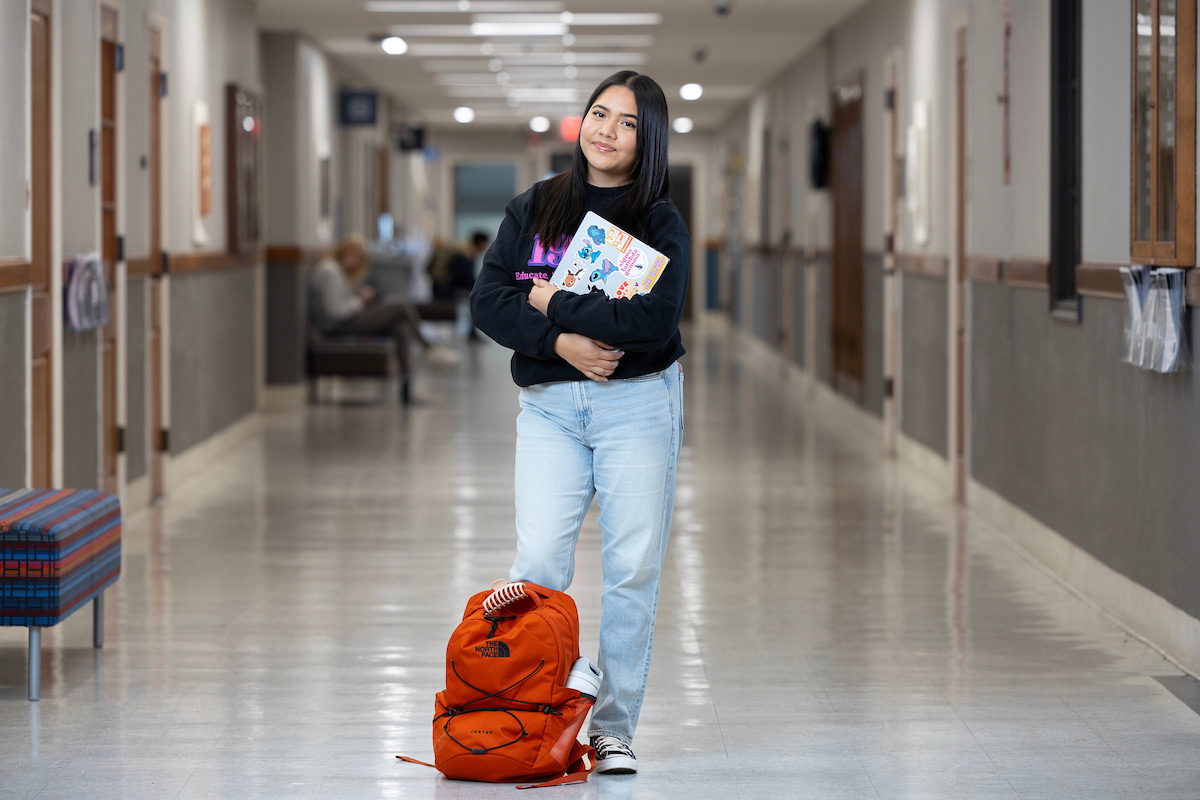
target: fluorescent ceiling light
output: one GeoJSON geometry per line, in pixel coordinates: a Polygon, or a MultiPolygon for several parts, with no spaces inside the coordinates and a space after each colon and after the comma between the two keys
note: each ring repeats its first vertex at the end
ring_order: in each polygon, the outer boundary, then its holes
{"type": "Polygon", "coordinates": [[[385,52],[391,55],[397,55],[404,54],[408,49],[408,45],[402,38],[395,36],[390,36],[381,41],[381,47],[385,52]]]}
{"type": "Polygon", "coordinates": [[[680,97],[685,100],[695,100],[702,96],[703,90],[700,84],[694,83],[683,84],[680,90],[680,97]]]}
{"type": "Polygon", "coordinates": [[[456,121],[463,123],[469,123],[473,121],[475,117],[475,111],[469,107],[461,106],[454,110],[453,115],[456,121]]]}
{"type": "Polygon", "coordinates": [[[509,0],[369,0],[365,4],[365,10],[369,12],[390,13],[443,13],[466,12],[561,12],[563,3],[551,0],[527,0],[523,2],[513,2],[509,0]]]}
{"type": "Polygon", "coordinates": [[[559,14],[475,14],[472,19],[477,23],[522,23],[541,24],[556,23],[573,27],[580,26],[601,26],[620,27],[644,25],[659,25],[663,21],[660,13],[579,13],[563,12],[559,14]]]}
{"type": "Polygon", "coordinates": [[[560,22],[474,22],[469,26],[470,34],[476,36],[561,36],[569,31],[567,26],[560,22]]]}
{"type": "Polygon", "coordinates": [[[691,132],[694,126],[693,121],[687,117],[679,117],[674,120],[672,127],[678,133],[685,134],[691,132]]]}
{"type": "Polygon", "coordinates": [[[392,34],[400,36],[410,40],[414,38],[467,38],[471,36],[470,25],[392,25],[389,29],[392,34]]]}
{"type": "Polygon", "coordinates": [[[550,127],[550,122],[548,118],[544,116],[536,116],[530,119],[530,128],[535,132],[539,132],[539,133],[548,131],[550,127]]]}

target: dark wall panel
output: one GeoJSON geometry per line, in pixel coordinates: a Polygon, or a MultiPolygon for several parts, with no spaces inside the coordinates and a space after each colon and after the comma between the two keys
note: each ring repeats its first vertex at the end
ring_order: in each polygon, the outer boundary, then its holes
{"type": "Polygon", "coordinates": [[[63,330],[63,486],[70,488],[99,488],[100,433],[99,370],[98,358],[99,336],[98,331],[76,332],[63,330]]]}
{"type": "Polygon", "coordinates": [[[142,278],[129,279],[127,289],[126,356],[127,360],[126,407],[126,481],[134,481],[146,475],[148,458],[147,363],[147,339],[148,330],[147,307],[147,278],[142,278]]]}
{"type": "Polygon", "coordinates": [[[281,261],[269,263],[266,271],[267,315],[267,332],[266,379],[268,384],[285,386],[305,381],[305,345],[307,333],[307,299],[306,266],[304,262],[281,261]]]}
{"type": "Polygon", "coordinates": [[[232,269],[179,274],[170,279],[170,354],[171,386],[170,451],[174,456],[209,438],[255,410],[257,405],[255,309],[255,272],[249,268],[232,269]]]}
{"type": "Polygon", "coordinates": [[[902,276],[902,324],[901,431],[943,457],[948,457],[948,416],[947,279],[907,273],[902,276]]]}
{"type": "Polygon", "coordinates": [[[1200,522],[1200,480],[1197,476],[1200,430],[1196,423],[1200,400],[1200,378],[1196,371],[1162,376],[1120,363],[1123,328],[1121,301],[1085,298],[1084,325],[1061,324],[1049,317],[1045,292],[975,284],[972,288],[972,476],[1121,574],[1155,592],[1193,617],[1200,617],[1200,522]]]}
{"type": "Polygon", "coordinates": [[[26,291],[0,293],[0,377],[0,435],[0,487],[21,487],[25,485],[26,440],[26,315],[26,291]]]}
{"type": "Polygon", "coordinates": [[[865,253],[864,258],[864,360],[863,407],[882,418],[883,405],[883,255],[878,253],[865,253]]]}

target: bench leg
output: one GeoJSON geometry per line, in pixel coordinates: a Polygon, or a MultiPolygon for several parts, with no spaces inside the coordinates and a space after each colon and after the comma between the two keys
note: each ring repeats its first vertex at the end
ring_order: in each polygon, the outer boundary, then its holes
{"type": "Polygon", "coordinates": [[[28,695],[30,701],[38,701],[40,696],[40,666],[41,626],[29,626],[28,671],[28,695]]]}
{"type": "Polygon", "coordinates": [[[93,640],[94,648],[102,648],[104,635],[104,615],[103,592],[99,592],[95,597],[93,603],[93,621],[94,625],[93,640]]]}

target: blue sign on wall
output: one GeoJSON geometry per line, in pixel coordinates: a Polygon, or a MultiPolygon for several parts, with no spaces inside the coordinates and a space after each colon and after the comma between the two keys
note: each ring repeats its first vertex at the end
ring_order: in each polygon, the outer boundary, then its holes
{"type": "Polygon", "coordinates": [[[340,95],[340,124],[344,126],[375,125],[377,117],[377,92],[367,90],[341,90],[340,95]]]}

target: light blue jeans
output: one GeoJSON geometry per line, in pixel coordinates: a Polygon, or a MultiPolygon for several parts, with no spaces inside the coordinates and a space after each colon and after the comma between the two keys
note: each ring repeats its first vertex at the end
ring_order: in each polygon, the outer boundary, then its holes
{"type": "Polygon", "coordinates": [[[543,383],[520,390],[515,476],[518,552],[508,580],[525,580],[564,592],[572,582],[579,530],[594,496],[599,506],[603,578],[599,665],[605,675],[593,712],[590,734],[611,735],[631,744],[641,707],[650,664],[660,576],[673,512],[677,465],[683,431],[682,370],[676,363],[664,370],[634,379],[543,383]]]}

